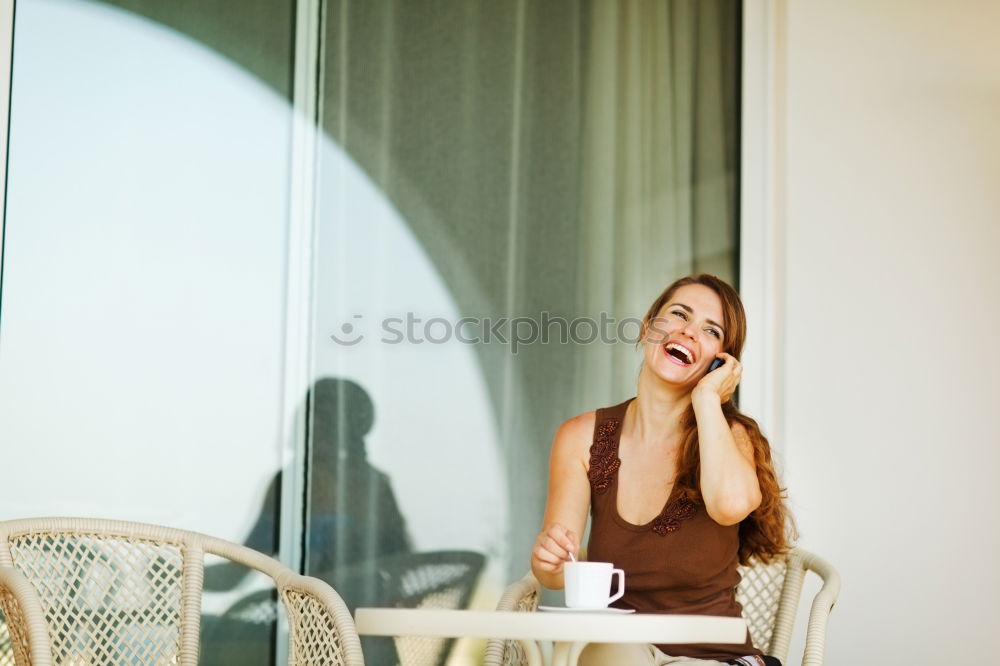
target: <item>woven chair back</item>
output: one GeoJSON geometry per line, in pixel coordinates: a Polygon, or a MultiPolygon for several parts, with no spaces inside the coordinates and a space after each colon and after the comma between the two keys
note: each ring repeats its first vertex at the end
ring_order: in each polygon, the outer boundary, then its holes
{"type": "MultiPolygon", "coordinates": [[[[413,553],[391,558],[384,558],[379,561],[379,575],[383,579],[391,605],[407,608],[438,609],[460,609],[467,608],[476,584],[485,563],[485,557],[479,553],[468,551],[432,551],[424,553],[413,553]]],[[[454,639],[410,636],[401,636],[393,639],[400,666],[444,666],[454,644],[454,639]]]]}
{"type": "MultiPolygon", "coordinates": [[[[135,523],[67,518],[0,522],[0,566],[14,567],[29,581],[36,592],[46,619],[53,664],[109,664],[198,666],[204,554],[211,553],[255,569],[271,577],[287,610],[289,625],[289,665],[361,666],[361,646],[350,615],[339,596],[324,582],[296,574],[272,559],[242,546],[200,534],[135,523]]],[[[19,647],[16,617],[6,618],[0,631],[0,666],[14,666],[19,647]]]]}
{"type": "Polygon", "coordinates": [[[769,655],[788,565],[788,557],[781,557],[766,565],[756,562],[738,568],[742,580],[736,590],[736,599],[742,606],[744,618],[747,622],[753,645],[769,655]]]}

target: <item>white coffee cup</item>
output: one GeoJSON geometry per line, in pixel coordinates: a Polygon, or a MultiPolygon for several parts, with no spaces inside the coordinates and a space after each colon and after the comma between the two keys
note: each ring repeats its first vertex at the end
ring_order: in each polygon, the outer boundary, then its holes
{"type": "Polygon", "coordinates": [[[565,593],[565,603],[568,608],[605,608],[612,602],[622,597],[624,593],[624,573],[622,569],[614,568],[612,563],[577,561],[563,564],[565,593]],[[612,595],[610,591],[613,576],[618,576],[617,591],[612,595]]]}

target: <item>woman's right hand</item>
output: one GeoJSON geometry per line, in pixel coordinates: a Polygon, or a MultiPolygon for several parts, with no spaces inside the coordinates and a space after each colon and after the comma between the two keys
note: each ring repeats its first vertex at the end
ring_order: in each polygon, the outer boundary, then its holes
{"type": "Polygon", "coordinates": [[[557,574],[562,572],[563,564],[578,552],[578,540],[575,534],[560,524],[554,523],[545,530],[539,533],[532,551],[533,564],[539,571],[548,573],[557,574]]]}

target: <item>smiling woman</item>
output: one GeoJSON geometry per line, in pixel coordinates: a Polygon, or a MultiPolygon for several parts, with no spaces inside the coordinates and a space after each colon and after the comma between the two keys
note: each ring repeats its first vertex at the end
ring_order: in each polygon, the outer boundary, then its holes
{"type": "MultiPolygon", "coordinates": [[[[676,280],[652,303],[643,321],[643,359],[635,397],[616,406],[582,414],[566,422],[557,433],[552,448],[549,492],[543,527],[532,552],[532,570],[550,589],[563,587],[563,565],[578,552],[589,512],[591,521],[588,555],[591,560],[611,562],[625,571],[625,594],[614,606],[639,612],[741,616],[741,607],[736,600],[737,566],[755,558],[766,562],[789,549],[790,525],[766,440],[753,419],[741,413],[731,400],[743,371],[739,359],[746,333],[745,314],[736,290],[712,275],[700,275],[676,280]],[[724,361],[718,369],[710,369],[714,360],[724,361]]],[[[642,648],[600,645],[585,649],[580,663],[592,666],[625,662],[663,664],[681,656],[713,663],[742,659],[771,665],[777,661],[755,649],[748,634],[744,644],[655,645],[642,648]]]]}

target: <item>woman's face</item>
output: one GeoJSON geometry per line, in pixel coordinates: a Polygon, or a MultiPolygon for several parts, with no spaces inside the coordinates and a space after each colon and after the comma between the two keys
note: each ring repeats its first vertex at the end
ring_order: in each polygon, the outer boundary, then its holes
{"type": "Polygon", "coordinates": [[[723,311],[721,299],[711,288],[698,284],[684,286],[677,289],[653,320],[648,323],[644,343],[644,364],[664,381],[674,384],[694,386],[705,374],[715,355],[723,350],[726,333],[723,328],[723,311]]]}

